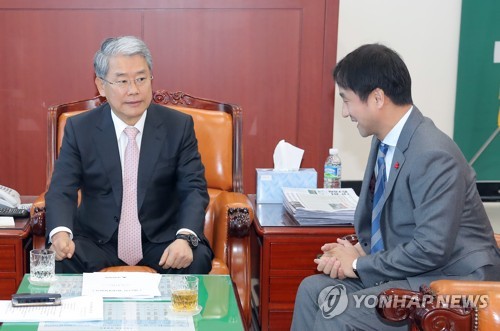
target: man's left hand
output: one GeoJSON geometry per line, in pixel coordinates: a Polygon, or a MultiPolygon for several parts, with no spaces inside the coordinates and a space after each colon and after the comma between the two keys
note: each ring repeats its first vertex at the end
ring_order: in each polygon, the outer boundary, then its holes
{"type": "Polygon", "coordinates": [[[352,278],[357,278],[357,277],[352,268],[352,264],[354,260],[358,258],[360,254],[356,248],[356,247],[351,244],[348,240],[338,239],[338,244],[334,249],[329,252],[329,255],[336,258],[340,263],[340,267],[341,265],[345,277],[352,278]]]}
{"type": "Polygon", "coordinates": [[[193,252],[189,244],[186,240],[182,239],[176,239],[166,248],[158,264],[164,269],[172,268],[177,269],[186,268],[192,263],[193,259],[193,252]]]}
{"type": "Polygon", "coordinates": [[[345,276],[339,260],[335,257],[331,256],[327,256],[326,254],[318,258],[313,261],[318,265],[317,270],[333,278],[343,279],[346,278],[345,276]]]}

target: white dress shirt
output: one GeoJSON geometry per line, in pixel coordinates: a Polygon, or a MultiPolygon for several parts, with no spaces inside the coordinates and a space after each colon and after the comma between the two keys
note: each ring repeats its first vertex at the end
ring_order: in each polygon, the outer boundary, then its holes
{"type": "Polygon", "coordinates": [[[403,128],[409,117],[413,109],[413,105],[391,130],[381,142],[389,146],[386,155],[385,159],[386,171],[386,182],[388,179],[390,174],[392,162],[396,145],[403,128]]]}

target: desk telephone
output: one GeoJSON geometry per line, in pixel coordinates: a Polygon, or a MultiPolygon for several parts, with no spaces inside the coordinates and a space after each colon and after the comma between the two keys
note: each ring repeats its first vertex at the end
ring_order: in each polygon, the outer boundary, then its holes
{"type": "Polygon", "coordinates": [[[28,210],[31,206],[31,204],[21,204],[20,196],[18,192],[10,188],[0,185],[0,216],[26,217],[30,216],[28,210]]]}

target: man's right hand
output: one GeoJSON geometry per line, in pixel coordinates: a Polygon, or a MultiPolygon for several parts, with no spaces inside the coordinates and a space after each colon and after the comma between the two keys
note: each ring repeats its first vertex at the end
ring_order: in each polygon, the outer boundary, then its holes
{"type": "Polygon", "coordinates": [[[325,243],[321,248],[322,252],[323,250],[323,255],[327,256],[331,256],[331,254],[329,254],[333,249],[339,245],[338,243],[325,243]]]}
{"type": "Polygon", "coordinates": [[[60,261],[66,258],[71,259],[74,253],[75,249],[75,245],[68,232],[62,231],[53,235],[51,239],[52,245],[50,249],[56,252],[56,261],[60,261]]]}

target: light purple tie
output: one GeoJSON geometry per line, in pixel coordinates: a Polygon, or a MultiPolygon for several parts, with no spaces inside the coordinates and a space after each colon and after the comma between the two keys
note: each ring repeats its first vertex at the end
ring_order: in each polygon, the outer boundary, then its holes
{"type": "Polygon", "coordinates": [[[137,143],[135,138],[139,131],[134,127],[127,127],[124,131],[128,138],[128,142],[126,148],[124,156],[123,183],[123,191],[121,215],[118,233],[118,257],[123,261],[129,265],[136,265],[142,258],[141,226],[138,218],[137,197],[137,181],[139,154],[137,143]]]}

